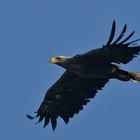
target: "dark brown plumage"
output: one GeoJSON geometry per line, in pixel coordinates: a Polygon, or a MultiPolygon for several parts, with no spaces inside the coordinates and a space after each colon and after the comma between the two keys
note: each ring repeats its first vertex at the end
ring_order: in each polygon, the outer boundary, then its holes
{"type": "Polygon", "coordinates": [[[53,130],[56,128],[58,116],[62,118],[66,124],[68,123],[70,118],[71,118],[81,110],[83,109],[83,106],[87,104],[90,100],[90,98],[94,98],[98,90],[101,90],[109,80],[113,78],[124,81],[133,81],[140,82],[140,73],[131,72],[120,69],[116,64],[126,64],[132,60],[133,58],[137,56],[140,51],[140,46],[135,45],[136,42],[140,40],[140,39],[129,42],[126,42],[133,36],[134,32],[132,32],[129,36],[122,40],[123,37],[126,31],[127,26],[125,25],[121,33],[117,39],[113,43],[113,39],[115,34],[115,22],[114,20],[112,27],[111,33],[108,42],[101,48],[92,50],[84,54],[79,54],[72,57],[67,57],[61,56],[55,57],[51,59],[51,63],[56,64],[66,69],[64,73],[60,78],[47,92],[44,99],[37,112],[37,115],[34,117],[27,115],[28,118],[33,119],[39,117],[38,123],[44,120],[44,127],[50,122],[51,122],[53,130]]]}

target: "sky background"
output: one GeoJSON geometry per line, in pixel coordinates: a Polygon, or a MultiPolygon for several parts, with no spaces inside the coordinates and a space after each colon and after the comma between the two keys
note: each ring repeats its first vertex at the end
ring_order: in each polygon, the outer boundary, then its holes
{"type": "MultiPolygon", "coordinates": [[[[57,139],[62,140],[80,139],[81,140],[89,139],[100,140],[140,140],[140,84],[138,83],[127,82],[127,83],[115,80],[111,80],[102,91],[98,92],[97,96],[86,106],[85,106],[83,111],[70,120],[69,124],[67,125],[59,118],[56,130],[53,132],[49,124],[45,129],[42,129],[43,123],[34,126],[36,120],[32,121],[26,118],[26,114],[33,114],[33,112],[37,110],[44,97],[46,91],[60,76],[65,70],[55,65],[50,65],[49,60],[51,57],[59,55],[73,55],[78,53],[82,53],[95,48],[100,47],[107,41],[113,20],[115,19],[117,24],[117,31],[118,35],[126,22],[128,26],[128,34],[135,29],[136,32],[133,38],[134,39],[140,38],[140,0],[105,0],[107,1],[99,0],[26,0],[0,0],[0,86],[0,139],[3,140],[46,140],[44,139],[53,140],[57,139]]],[[[122,65],[122,68],[133,71],[140,71],[140,56],[128,65],[122,65]]]]}

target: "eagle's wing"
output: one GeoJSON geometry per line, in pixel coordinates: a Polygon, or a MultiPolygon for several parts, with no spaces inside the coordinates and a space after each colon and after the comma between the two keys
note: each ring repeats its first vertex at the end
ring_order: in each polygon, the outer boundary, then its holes
{"type": "Polygon", "coordinates": [[[133,36],[134,32],[133,32],[129,35],[126,38],[122,39],[123,38],[127,28],[126,23],[122,31],[116,40],[113,43],[113,39],[115,35],[116,24],[114,20],[112,27],[111,31],[110,36],[106,44],[107,45],[103,45],[103,48],[92,50],[84,54],[83,56],[86,56],[91,59],[95,60],[97,62],[102,63],[100,62],[110,63],[114,62],[120,64],[118,63],[122,63],[125,64],[129,62],[135,57],[139,54],[140,50],[140,46],[136,45],[135,43],[140,40],[140,39],[135,40],[130,42],[127,41],[133,36]],[[90,57],[91,55],[91,58],[90,57]]]}
{"type": "MultiPolygon", "coordinates": [[[[83,79],[77,76],[71,72],[70,71],[66,71],[56,83],[48,90],[44,99],[42,103],[37,112],[36,118],[37,117],[39,117],[38,123],[44,119],[44,127],[51,121],[52,126],[53,130],[55,129],[57,124],[57,119],[59,115],[64,121],[67,124],[69,120],[69,118],[71,118],[81,110],[83,109],[83,106],[87,104],[88,101],[89,103],[89,98],[93,98],[99,89],[100,91],[108,81],[108,79],[83,79]]],[[[27,116],[28,118],[32,119],[34,118],[28,115],[27,116]]]]}

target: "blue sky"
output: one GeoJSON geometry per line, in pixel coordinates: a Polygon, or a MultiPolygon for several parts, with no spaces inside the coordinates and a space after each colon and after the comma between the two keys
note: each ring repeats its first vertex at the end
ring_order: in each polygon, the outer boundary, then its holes
{"type": "MultiPolygon", "coordinates": [[[[26,118],[26,114],[33,114],[33,112],[37,110],[44,97],[46,91],[60,76],[65,70],[57,66],[49,64],[49,59],[54,56],[59,55],[73,55],[78,53],[82,53],[95,48],[100,47],[107,41],[109,35],[112,22],[115,19],[117,23],[117,32],[118,34],[126,22],[128,26],[128,34],[135,29],[136,32],[133,38],[134,39],[140,38],[140,27],[139,0],[134,0],[124,1],[120,0],[114,1],[108,0],[104,1],[100,0],[40,0],[1,0],[0,3],[0,83],[0,109],[1,113],[0,122],[0,139],[3,140],[13,139],[11,140],[46,139],[53,140],[58,139],[65,140],[78,139],[83,140],[87,139],[106,140],[125,140],[140,139],[140,91],[140,84],[130,82],[126,83],[115,80],[111,80],[109,84],[101,91],[97,95],[83,110],[70,121],[68,125],[65,125],[63,121],[59,118],[57,129],[53,132],[49,124],[45,129],[42,129],[43,124],[34,125],[35,121],[31,121],[26,118]]],[[[140,71],[140,56],[128,65],[122,65],[122,68],[133,71],[140,71]]]]}

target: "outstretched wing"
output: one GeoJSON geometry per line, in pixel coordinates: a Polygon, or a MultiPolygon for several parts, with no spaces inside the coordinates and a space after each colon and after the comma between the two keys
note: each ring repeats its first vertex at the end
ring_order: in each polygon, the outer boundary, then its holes
{"type": "Polygon", "coordinates": [[[92,50],[84,54],[83,56],[86,56],[91,59],[98,61],[100,63],[101,61],[105,63],[110,63],[114,62],[120,64],[118,63],[122,63],[125,64],[129,62],[135,57],[139,54],[140,50],[140,46],[136,45],[135,43],[138,41],[140,41],[140,39],[139,39],[129,42],[127,41],[133,36],[134,32],[134,31],[129,35],[126,38],[122,39],[123,38],[127,28],[127,25],[125,24],[123,29],[119,36],[118,37],[113,43],[113,41],[115,34],[116,24],[114,20],[113,22],[111,32],[108,40],[106,44],[107,45],[103,45],[103,48],[92,50]]]}
{"type": "Polygon", "coordinates": [[[64,121],[67,124],[70,118],[71,118],[81,110],[82,110],[84,105],[85,105],[89,102],[89,98],[93,98],[99,89],[100,90],[108,81],[108,79],[83,79],[77,76],[71,72],[70,71],[66,71],[56,83],[48,90],[44,99],[42,103],[37,112],[37,114],[34,118],[28,115],[26,116],[31,119],[38,117],[40,117],[39,118],[38,122],[41,122],[44,118],[44,127],[51,121],[52,126],[53,130],[55,129],[57,124],[57,119],[59,115],[64,121]]]}

